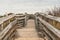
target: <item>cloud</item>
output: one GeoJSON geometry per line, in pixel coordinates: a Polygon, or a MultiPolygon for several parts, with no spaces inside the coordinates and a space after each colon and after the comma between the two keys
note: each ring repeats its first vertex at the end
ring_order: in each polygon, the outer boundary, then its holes
{"type": "Polygon", "coordinates": [[[58,0],[0,0],[0,14],[4,14],[6,12],[17,12],[15,13],[20,12],[25,12],[26,11],[32,13],[36,11],[40,11],[44,9],[51,8],[54,6],[59,5],[60,5],[60,1],[58,0]]]}

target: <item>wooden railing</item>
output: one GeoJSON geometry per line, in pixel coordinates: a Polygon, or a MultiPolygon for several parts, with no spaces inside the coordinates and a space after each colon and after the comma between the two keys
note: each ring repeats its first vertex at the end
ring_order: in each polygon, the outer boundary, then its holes
{"type": "Polygon", "coordinates": [[[11,22],[15,20],[15,15],[11,15],[1,18],[0,19],[0,31],[4,30],[5,27],[11,22]]]}
{"type": "Polygon", "coordinates": [[[27,23],[27,15],[26,14],[22,15],[24,14],[20,15],[16,15],[17,24],[24,27],[27,23]],[[22,24],[22,25],[19,24],[23,23],[22,24]]]}
{"type": "MultiPolygon", "coordinates": [[[[2,18],[0,18],[0,40],[7,40],[4,38],[8,38],[7,35],[7,34],[14,26],[17,22],[16,18],[15,20],[15,15],[8,15],[10,16],[6,16],[2,18]]],[[[11,33],[14,31],[13,29],[11,33]]]]}
{"type": "Polygon", "coordinates": [[[60,30],[60,17],[57,17],[49,15],[44,14],[40,14],[40,18],[41,18],[53,26],[59,30],[60,30]]]}
{"type": "Polygon", "coordinates": [[[52,37],[53,40],[59,40],[60,38],[60,19],[59,21],[60,18],[59,17],[55,17],[50,15],[43,14],[39,14],[39,16],[37,17],[40,21],[41,24],[42,22],[42,26],[43,24],[45,28],[44,29],[44,30],[48,35],[52,37]]]}
{"type": "Polygon", "coordinates": [[[16,20],[12,22],[1,32],[0,33],[0,40],[1,40],[5,37],[8,32],[8,30],[9,32],[11,28],[13,28],[16,23],[16,20]]]}

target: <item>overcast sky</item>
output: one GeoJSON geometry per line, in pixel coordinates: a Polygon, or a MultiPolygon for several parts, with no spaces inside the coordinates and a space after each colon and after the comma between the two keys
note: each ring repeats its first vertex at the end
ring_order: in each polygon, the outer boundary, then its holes
{"type": "Polygon", "coordinates": [[[46,10],[48,8],[53,8],[55,6],[59,6],[60,4],[60,0],[0,0],[0,15],[4,15],[3,14],[11,12],[16,13],[22,12],[25,13],[23,12],[33,13],[39,11],[39,12],[43,10],[46,10]]]}

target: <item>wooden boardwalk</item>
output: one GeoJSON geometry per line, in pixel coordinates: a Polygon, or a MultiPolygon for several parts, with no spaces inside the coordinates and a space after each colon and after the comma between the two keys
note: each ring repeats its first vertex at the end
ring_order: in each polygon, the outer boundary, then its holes
{"type": "Polygon", "coordinates": [[[35,28],[35,25],[34,20],[30,19],[32,20],[27,21],[27,23],[26,27],[25,27],[21,29],[17,29],[16,36],[15,40],[45,40],[43,38],[39,38],[35,28]]]}

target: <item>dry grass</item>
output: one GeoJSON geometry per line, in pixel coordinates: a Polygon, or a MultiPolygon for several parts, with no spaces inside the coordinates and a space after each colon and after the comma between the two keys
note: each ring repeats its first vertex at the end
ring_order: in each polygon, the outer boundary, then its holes
{"type": "Polygon", "coordinates": [[[49,15],[51,15],[55,16],[60,17],[60,7],[55,7],[52,11],[48,11],[49,15]]]}

